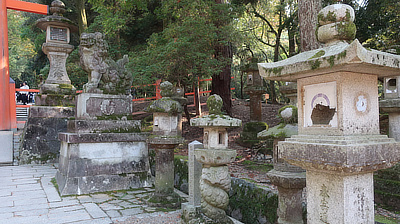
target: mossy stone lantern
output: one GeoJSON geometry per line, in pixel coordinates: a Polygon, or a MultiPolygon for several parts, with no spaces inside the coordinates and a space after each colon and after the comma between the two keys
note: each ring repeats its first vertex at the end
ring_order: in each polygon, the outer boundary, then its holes
{"type": "Polygon", "coordinates": [[[298,101],[298,134],[278,143],[278,150],[279,156],[289,163],[300,167],[306,170],[307,201],[307,223],[350,223],[374,223],[374,199],[373,172],[377,170],[391,167],[400,161],[400,145],[395,140],[379,134],[378,88],[377,83],[378,77],[392,77],[398,75],[400,71],[400,56],[364,48],[357,39],[353,41],[356,32],[354,22],[354,11],[349,5],[341,4],[334,4],[322,9],[319,14],[318,40],[324,44],[322,48],[308,51],[278,62],[259,64],[260,74],[266,79],[282,81],[297,81],[298,101]]]}
{"type": "Polygon", "coordinates": [[[71,32],[77,32],[78,30],[77,26],[70,20],[61,15],[66,12],[64,3],[58,0],[56,0],[51,3],[50,12],[51,15],[41,19],[37,20],[36,25],[39,28],[46,31],[46,42],[42,44],[42,49],[49,59],[50,65],[50,70],[45,83],[40,86],[40,92],[43,94],[73,94],[77,90],[72,86],[66,70],[66,62],[67,58],[74,48],[73,46],[69,44],[71,32]]]}
{"type": "Polygon", "coordinates": [[[389,117],[389,128],[388,132],[390,137],[396,139],[396,141],[400,141],[400,76],[395,76],[397,77],[392,77],[384,78],[384,99],[379,101],[379,108],[382,113],[388,113],[389,117]]]}

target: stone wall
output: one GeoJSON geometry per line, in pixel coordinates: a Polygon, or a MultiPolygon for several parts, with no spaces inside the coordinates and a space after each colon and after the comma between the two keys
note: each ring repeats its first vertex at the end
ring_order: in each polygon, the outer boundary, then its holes
{"type": "Polygon", "coordinates": [[[19,157],[20,164],[24,164],[37,163],[37,164],[58,162],[60,147],[60,142],[58,139],[58,133],[67,131],[67,121],[74,118],[74,108],[56,107],[45,112],[42,111],[43,107],[32,107],[30,113],[30,114],[23,133],[23,141],[20,150],[20,159],[19,157]],[[48,113],[50,110],[52,113],[48,113]]]}
{"type": "MultiPolygon", "coordinates": [[[[229,194],[230,199],[227,214],[228,215],[246,224],[272,224],[276,222],[277,218],[278,197],[277,193],[272,191],[271,189],[258,187],[254,184],[241,179],[231,177],[232,185],[229,194]]],[[[187,161],[179,158],[174,158],[175,183],[175,188],[185,191],[187,189],[188,177],[188,170],[187,161]]]]}

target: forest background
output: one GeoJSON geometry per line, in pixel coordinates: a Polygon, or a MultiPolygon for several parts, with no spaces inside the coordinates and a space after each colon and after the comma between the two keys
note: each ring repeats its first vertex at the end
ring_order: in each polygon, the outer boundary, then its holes
{"type": "MultiPolygon", "coordinates": [[[[311,43],[307,36],[300,36],[299,13],[318,13],[314,11],[302,11],[297,3],[304,2],[315,2],[321,7],[338,2],[333,0],[261,0],[64,0],[67,11],[64,16],[75,22],[79,27],[79,33],[72,34],[71,43],[75,48],[68,58],[66,68],[73,85],[79,90],[87,81],[88,74],[81,69],[78,51],[79,37],[82,32],[103,32],[109,44],[109,56],[116,60],[125,54],[129,55],[130,61],[127,67],[134,77],[133,86],[153,83],[158,79],[171,81],[191,92],[198,78],[212,78],[228,85],[218,91],[223,95],[231,87],[235,88],[229,98],[246,98],[243,88],[246,84],[245,71],[252,61],[271,62],[285,59],[300,52],[302,48],[302,43],[311,43]]],[[[30,13],[8,10],[10,75],[16,82],[17,86],[26,80],[31,88],[37,88],[39,84],[45,80],[49,70],[49,61],[40,48],[45,41],[45,32],[35,26],[35,21],[43,16],[30,13]]],[[[343,0],[342,2],[354,7],[356,14],[357,38],[366,47],[400,54],[400,2],[396,0],[343,0]]],[[[284,83],[272,81],[264,82],[272,103],[287,101],[277,90],[284,83]]],[[[137,98],[155,91],[143,89],[135,92],[137,98]]],[[[33,2],[50,5],[53,0],[27,0],[33,2]]],[[[223,85],[213,81],[212,87],[214,92],[223,85]]],[[[224,105],[226,110],[229,114],[229,105],[224,105]]]]}

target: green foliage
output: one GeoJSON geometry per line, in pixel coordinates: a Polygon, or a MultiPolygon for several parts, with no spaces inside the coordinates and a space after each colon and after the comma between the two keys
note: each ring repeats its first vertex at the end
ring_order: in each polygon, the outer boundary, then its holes
{"type": "Polygon", "coordinates": [[[163,78],[173,82],[185,85],[191,84],[198,77],[207,77],[219,73],[224,66],[230,61],[218,60],[213,56],[216,52],[215,46],[227,44],[226,37],[230,31],[229,26],[223,26],[220,24],[225,24],[234,16],[230,14],[226,4],[215,4],[215,1],[205,0],[198,0],[194,1],[188,0],[177,1],[173,0],[165,0],[158,11],[159,18],[163,19],[165,24],[164,30],[159,33],[155,33],[149,38],[147,48],[132,60],[130,67],[133,71],[134,77],[154,77],[163,78]],[[222,39],[226,41],[219,41],[222,39]]]}

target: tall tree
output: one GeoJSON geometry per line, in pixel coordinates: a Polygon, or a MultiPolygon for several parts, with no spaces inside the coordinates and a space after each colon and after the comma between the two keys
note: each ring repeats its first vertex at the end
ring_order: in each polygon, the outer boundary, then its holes
{"type": "Polygon", "coordinates": [[[317,17],[318,13],[322,8],[322,0],[298,0],[298,16],[300,32],[300,44],[302,52],[311,50],[319,48],[321,46],[317,40],[315,33],[318,21],[317,17]]]}

